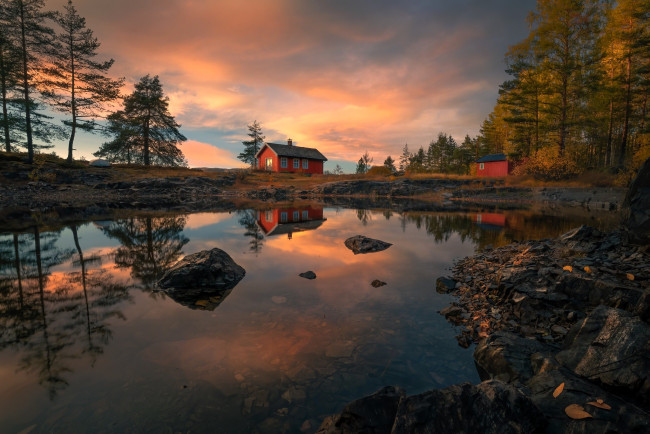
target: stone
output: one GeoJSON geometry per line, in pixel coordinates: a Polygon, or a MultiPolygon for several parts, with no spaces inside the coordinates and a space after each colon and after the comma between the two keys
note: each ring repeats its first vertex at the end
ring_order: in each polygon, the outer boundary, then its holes
{"type": "Polygon", "coordinates": [[[371,287],[372,285],[375,289],[376,288],[387,285],[387,283],[379,280],[377,279],[376,279],[371,282],[371,287]]]}
{"type": "Polygon", "coordinates": [[[103,159],[94,159],[89,162],[89,166],[96,167],[110,167],[111,165],[112,164],[108,161],[103,159]]]}
{"type": "Polygon", "coordinates": [[[174,300],[186,306],[193,308],[199,308],[211,310],[217,307],[245,275],[245,270],[235,262],[227,253],[220,249],[215,248],[188,255],[169,269],[158,282],[158,286],[174,300]],[[196,304],[197,301],[207,299],[209,303],[196,304]]]}
{"type": "Polygon", "coordinates": [[[300,272],[299,276],[310,280],[316,279],[317,276],[316,275],[313,271],[309,271],[301,273],[300,272]]]}
{"type": "Polygon", "coordinates": [[[385,433],[390,434],[397,411],[400,400],[406,396],[405,391],[398,387],[389,386],[381,389],[373,394],[350,403],[344,408],[340,414],[326,418],[317,431],[318,434],[353,433],[373,433],[378,434],[385,433]]]}
{"type": "Polygon", "coordinates": [[[451,305],[441,310],[440,313],[442,315],[446,317],[444,318],[457,317],[463,314],[463,308],[457,306],[451,305]]]}
{"type": "Polygon", "coordinates": [[[386,242],[370,238],[360,235],[356,235],[345,240],[344,245],[349,249],[353,251],[355,255],[382,251],[390,247],[393,244],[386,242]]]}
{"type": "Polygon", "coordinates": [[[512,433],[545,433],[546,419],[529,398],[513,386],[499,381],[491,380],[482,383],[477,386],[465,383],[404,398],[400,402],[391,433],[396,434],[419,432],[436,433],[497,433],[501,434],[512,433]]]}
{"type": "Polygon", "coordinates": [[[650,403],[650,327],[637,316],[623,310],[599,305],[585,318],[574,325],[566,336],[562,350],[555,356],[559,363],[577,374],[586,378],[623,391],[627,394],[632,394],[645,404],[650,403]]]}
{"type": "Polygon", "coordinates": [[[631,184],[622,205],[623,215],[623,226],[627,231],[631,241],[640,244],[650,244],[650,158],[648,158],[641,167],[631,184]]]}
{"type": "Polygon", "coordinates": [[[436,292],[443,294],[448,293],[454,291],[456,288],[456,281],[450,278],[446,277],[439,277],[436,281],[436,292]]]}

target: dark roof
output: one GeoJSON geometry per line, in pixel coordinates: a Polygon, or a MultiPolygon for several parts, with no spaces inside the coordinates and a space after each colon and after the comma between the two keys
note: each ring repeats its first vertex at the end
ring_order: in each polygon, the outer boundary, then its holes
{"type": "MultiPolygon", "coordinates": [[[[327,158],[320,153],[317,149],[297,146],[291,145],[286,145],[271,143],[265,143],[279,156],[286,157],[290,157],[303,158],[317,160],[327,161],[327,158]]],[[[259,154],[262,149],[260,149],[259,154]]]]}
{"type": "Polygon", "coordinates": [[[312,220],[299,222],[287,223],[281,223],[277,225],[273,228],[266,234],[266,236],[287,234],[297,232],[302,232],[310,230],[314,230],[320,227],[326,219],[319,220],[312,220]]]}
{"type": "Polygon", "coordinates": [[[507,159],[506,155],[502,153],[497,153],[499,154],[492,154],[484,156],[475,161],[478,163],[492,162],[499,161],[506,161],[507,159]]]}

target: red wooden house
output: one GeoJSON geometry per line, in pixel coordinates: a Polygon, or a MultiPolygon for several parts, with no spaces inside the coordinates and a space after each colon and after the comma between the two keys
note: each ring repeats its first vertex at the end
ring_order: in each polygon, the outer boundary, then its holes
{"type": "Polygon", "coordinates": [[[322,155],[317,149],[297,146],[293,146],[291,138],[286,145],[271,143],[265,143],[255,156],[257,161],[257,168],[277,172],[323,174],[323,165],[327,158],[322,155]]]}
{"type": "Polygon", "coordinates": [[[494,154],[487,155],[476,160],[477,168],[476,173],[477,177],[504,177],[509,175],[513,169],[511,162],[508,161],[506,155],[502,153],[494,154]]]}
{"type": "Polygon", "coordinates": [[[302,206],[304,207],[271,209],[257,212],[257,223],[266,236],[287,234],[290,240],[294,232],[300,232],[317,229],[326,219],[323,218],[323,207],[302,206]]]}

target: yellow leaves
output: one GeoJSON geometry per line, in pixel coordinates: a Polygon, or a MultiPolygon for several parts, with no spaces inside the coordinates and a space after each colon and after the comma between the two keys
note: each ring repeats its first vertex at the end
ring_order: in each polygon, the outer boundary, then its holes
{"type": "Polygon", "coordinates": [[[562,393],[564,388],[565,384],[563,381],[554,391],[553,393],[553,397],[556,398],[562,393]]]}
{"type": "Polygon", "coordinates": [[[207,300],[197,300],[195,303],[196,306],[199,306],[204,307],[209,305],[209,301],[207,300]]]}
{"type": "Polygon", "coordinates": [[[572,419],[578,419],[593,418],[592,415],[585,411],[583,407],[577,404],[571,404],[565,408],[565,414],[572,419]]]}
{"type": "Polygon", "coordinates": [[[587,402],[587,405],[589,405],[606,410],[611,410],[612,407],[604,402],[602,399],[597,399],[596,402],[587,402]]]}
{"type": "Polygon", "coordinates": [[[563,268],[564,271],[572,272],[573,271],[573,267],[569,265],[565,266],[563,268]]]}
{"type": "Polygon", "coordinates": [[[634,275],[630,273],[626,273],[626,277],[628,280],[632,281],[636,278],[635,277],[634,275]]]}
{"type": "Polygon", "coordinates": [[[584,269],[585,272],[589,274],[591,274],[593,272],[591,268],[589,266],[585,266],[584,269]]]}

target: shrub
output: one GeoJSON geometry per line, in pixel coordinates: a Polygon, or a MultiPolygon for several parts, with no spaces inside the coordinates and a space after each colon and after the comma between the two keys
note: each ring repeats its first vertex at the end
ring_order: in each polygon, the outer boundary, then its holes
{"type": "Polygon", "coordinates": [[[367,175],[374,176],[388,176],[392,175],[392,172],[388,167],[384,166],[372,166],[366,173],[367,175]]]}
{"type": "Polygon", "coordinates": [[[532,175],[536,180],[552,181],[563,180],[577,176],[581,172],[575,162],[570,159],[565,155],[559,156],[558,148],[554,147],[547,147],[539,150],[524,164],[515,168],[513,172],[514,175],[532,175]]]}

